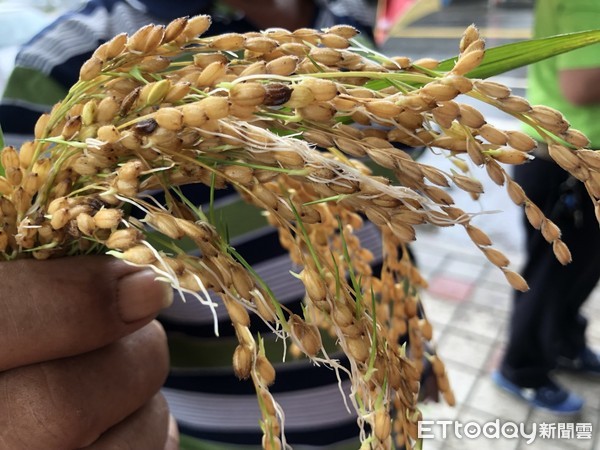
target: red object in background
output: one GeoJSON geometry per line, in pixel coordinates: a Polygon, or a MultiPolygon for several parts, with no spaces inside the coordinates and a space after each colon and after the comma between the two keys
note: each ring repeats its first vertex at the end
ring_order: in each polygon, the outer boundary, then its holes
{"type": "Polygon", "coordinates": [[[417,0],[379,0],[378,4],[375,34],[376,43],[379,45],[383,44],[386,40],[393,26],[399,19],[417,0]]]}
{"type": "Polygon", "coordinates": [[[377,45],[382,45],[388,38],[392,34],[394,29],[399,29],[423,17],[436,11],[449,4],[452,0],[378,0],[377,13],[374,35],[377,45]]]}

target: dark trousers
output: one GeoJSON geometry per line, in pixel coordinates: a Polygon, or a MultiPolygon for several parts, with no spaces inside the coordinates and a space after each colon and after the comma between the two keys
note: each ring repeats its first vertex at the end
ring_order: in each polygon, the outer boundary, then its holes
{"type": "Polygon", "coordinates": [[[600,277],[600,229],[594,213],[594,207],[582,183],[572,178],[554,163],[538,157],[532,162],[516,167],[514,179],[523,187],[529,198],[543,210],[545,215],[557,224],[562,231],[562,238],[571,250],[573,261],[564,267],[554,258],[551,245],[546,242],[539,231],[534,229],[526,221],[526,261],[522,273],[531,288],[527,293],[515,293],[508,344],[501,368],[502,373],[511,381],[524,387],[538,387],[548,382],[549,372],[556,366],[557,356],[575,358],[585,346],[585,330],[587,321],[580,313],[580,307],[595,287],[600,277]]]}

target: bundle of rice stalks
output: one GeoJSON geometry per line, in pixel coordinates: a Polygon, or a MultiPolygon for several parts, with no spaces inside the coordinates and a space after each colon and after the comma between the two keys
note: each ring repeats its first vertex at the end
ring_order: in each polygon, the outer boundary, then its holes
{"type": "Polygon", "coordinates": [[[81,69],[80,78],[63,101],[37,121],[34,141],[2,149],[0,252],[6,261],[27,256],[42,259],[76,254],[105,252],[131,264],[149,267],[181,294],[192,294],[209,308],[226,308],[240,343],[232,356],[237,377],[253,381],[262,413],[263,447],[274,450],[286,446],[282,411],[269,391],[276,374],[257,337],[250,331],[250,312],[259,315],[282,339],[290,341],[310,359],[347,373],[352,382],[350,402],[357,414],[364,448],[390,449],[394,438],[409,449],[417,442],[418,396],[423,359],[428,356],[447,403],[455,402],[442,361],[425,353],[433,332],[420,303],[419,289],[426,285],[404,247],[415,238],[415,225],[462,226],[487,259],[497,266],[515,289],[527,290],[527,282],[509,268],[509,261],[484,232],[470,223],[472,215],[456,207],[446,188],[452,184],[476,197],[482,193],[481,183],[468,174],[468,162],[485,167],[491,180],[506,188],[512,200],[524,208],[531,223],[542,232],[563,264],[571,259],[555,224],[545,217],[507,173],[504,165],[526,163],[537,143],[520,131],[503,131],[488,123],[476,108],[455,100],[461,93],[491,105],[534,127],[548,143],[551,157],[586,185],[594,203],[600,198],[599,156],[585,148],[589,141],[552,108],[530,105],[501,84],[464,77],[483,59],[484,46],[474,26],[467,29],[460,43],[460,55],[450,72],[436,71],[436,61],[386,57],[357,45],[353,27],[337,26],[321,31],[272,29],[261,32],[202,37],[210,25],[209,16],[176,19],[167,26],[148,25],[131,36],[121,34],[99,47],[81,69]],[[233,186],[246,201],[263,210],[298,268],[296,275],[306,286],[304,317],[289,312],[219,231],[209,211],[203,211],[177,187],[200,182],[213,190],[233,186]],[[381,274],[373,274],[369,265],[373,255],[362,247],[356,234],[365,217],[380,228],[385,261],[381,274]],[[414,159],[399,147],[432,146],[455,161],[457,170],[448,173],[414,159]],[[323,329],[333,333],[350,362],[349,370],[327,355],[320,340],[323,329]],[[187,237],[201,251],[197,257],[186,253],[177,243],[187,237]],[[148,192],[164,190],[167,203],[159,204],[148,192]],[[374,175],[365,162],[386,169],[389,176],[374,175]],[[219,305],[210,297],[209,290],[220,295],[219,305]]]}

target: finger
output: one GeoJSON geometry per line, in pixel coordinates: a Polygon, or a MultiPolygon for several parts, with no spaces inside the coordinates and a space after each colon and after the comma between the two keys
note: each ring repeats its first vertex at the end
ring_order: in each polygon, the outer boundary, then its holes
{"type": "Polygon", "coordinates": [[[179,450],[179,432],[177,424],[175,419],[172,415],[170,416],[168,438],[164,450],[179,450]]]}
{"type": "Polygon", "coordinates": [[[155,450],[165,450],[165,443],[169,437],[169,426],[170,418],[166,401],[161,394],[156,394],[151,401],[146,404],[140,409],[106,432],[93,444],[85,448],[85,450],[130,450],[134,449],[155,450]]]}
{"type": "Polygon", "coordinates": [[[62,450],[84,447],[96,441],[101,434],[137,410],[158,392],[168,373],[168,353],[165,333],[156,321],[104,348],[82,355],[16,369],[0,374],[0,448],[38,450],[62,450]]]}
{"type": "Polygon", "coordinates": [[[157,281],[153,272],[134,267],[109,257],[69,257],[49,261],[21,260],[0,263],[0,278],[3,282],[0,302],[0,371],[24,365],[87,352],[106,345],[150,322],[160,309],[172,302],[172,289],[165,283],[157,281]]]}

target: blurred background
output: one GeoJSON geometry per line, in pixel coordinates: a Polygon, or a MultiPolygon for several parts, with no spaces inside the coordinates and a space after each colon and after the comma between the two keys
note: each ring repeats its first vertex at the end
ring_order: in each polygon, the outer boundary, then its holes
{"type": "Polygon", "coordinates": [[[26,42],[62,12],[76,8],[85,2],[82,0],[0,0],[0,44],[0,85],[3,91],[4,85],[14,63],[14,59],[19,46],[26,42]]]}

